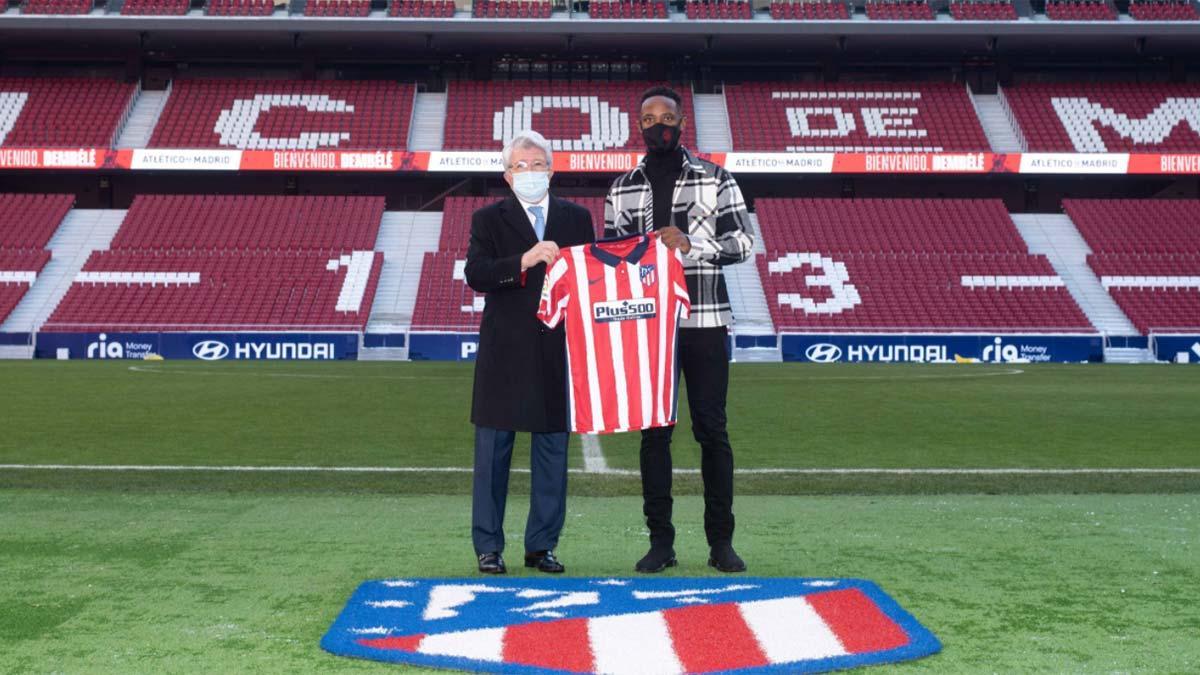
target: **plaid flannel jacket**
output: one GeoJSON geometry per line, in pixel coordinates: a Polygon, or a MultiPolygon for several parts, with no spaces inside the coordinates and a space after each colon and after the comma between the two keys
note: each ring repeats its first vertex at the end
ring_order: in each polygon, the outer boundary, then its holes
{"type": "MultiPolygon", "coordinates": [[[[696,158],[685,148],[683,165],[673,193],[672,223],[690,236],[691,248],[683,257],[688,291],[691,298],[691,315],[680,323],[682,327],[715,327],[732,325],[733,319],[726,285],[721,266],[743,262],[751,256],[753,241],[747,209],[740,190],[733,177],[723,168],[711,162],[696,158]]],[[[605,205],[605,238],[648,232],[654,230],[651,186],[645,173],[644,160],[635,169],[617,178],[610,188],[605,205]]]]}

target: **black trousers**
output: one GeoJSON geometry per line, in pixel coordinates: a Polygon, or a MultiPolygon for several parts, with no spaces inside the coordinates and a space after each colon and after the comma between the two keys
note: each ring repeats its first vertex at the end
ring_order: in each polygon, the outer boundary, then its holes
{"type": "MultiPolygon", "coordinates": [[[[472,516],[472,539],[476,553],[503,552],[505,548],[504,520],[512,453],[516,432],[476,426],[472,516]]],[[[525,531],[525,552],[532,552],[555,549],[565,521],[566,507],[568,432],[531,433],[531,483],[530,506],[525,531]]]]}
{"type": "MultiPolygon", "coordinates": [[[[734,529],[733,500],[733,455],[726,428],[726,403],[729,369],[726,327],[708,328],[679,328],[678,363],[686,388],[694,436],[701,448],[701,468],[704,490],[704,526],[709,547],[731,543],[734,529]]],[[[673,426],[643,430],[640,451],[640,465],[643,489],[644,510],[652,547],[661,548],[673,546],[675,532],[672,522],[672,461],[670,448],[673,426]]]]}

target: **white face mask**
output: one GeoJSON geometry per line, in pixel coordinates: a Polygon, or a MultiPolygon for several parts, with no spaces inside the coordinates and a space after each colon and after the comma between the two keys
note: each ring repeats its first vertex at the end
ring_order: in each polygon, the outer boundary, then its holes
{"type": "Polygon", "coordinates": [[[519,197],[527,202],[538,202],[547,194],[549,186],[549,173],[545,171],[525,171],[512,174],[513,181],[512,186],[514,191],[519,197]]]}

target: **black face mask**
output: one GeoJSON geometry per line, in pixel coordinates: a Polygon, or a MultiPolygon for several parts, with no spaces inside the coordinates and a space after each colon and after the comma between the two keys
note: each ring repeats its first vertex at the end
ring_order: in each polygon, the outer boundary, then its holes
{"type": "Polygon", "coordinates": [[[661,123],[642,129],[643,136],[648,152],[659,154],[665,154],[673,152],[679,147],[681,134],[680,126],[673,126],[661,123]]]}

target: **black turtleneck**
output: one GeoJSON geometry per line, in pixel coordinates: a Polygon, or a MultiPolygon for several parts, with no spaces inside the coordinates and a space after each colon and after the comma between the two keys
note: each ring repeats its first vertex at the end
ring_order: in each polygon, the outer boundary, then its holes
{"type": "Polygon", "coordinates": [[[658,230],[672,224],[671,215],[675,185],[681,173],[684,156],[682,148],[677,148],[669,153],[646,152],[644,170],[652,190],[654,229],[658,230]]]}

